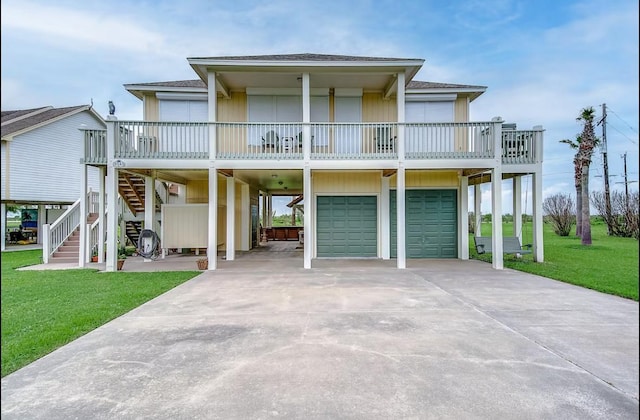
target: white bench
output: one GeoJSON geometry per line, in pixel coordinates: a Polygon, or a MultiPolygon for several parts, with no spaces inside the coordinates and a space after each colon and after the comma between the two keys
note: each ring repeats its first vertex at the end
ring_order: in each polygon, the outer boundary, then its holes
{"type": "MultiPolygon", "coordinates": [[[[503,254],[513,254],[520,255],[532,253],[531,244],[521,245],[518,237],[503,237],[503,254]]],[[[492,237],[474,237],[477,254],[492,253],[492,237]]]]}

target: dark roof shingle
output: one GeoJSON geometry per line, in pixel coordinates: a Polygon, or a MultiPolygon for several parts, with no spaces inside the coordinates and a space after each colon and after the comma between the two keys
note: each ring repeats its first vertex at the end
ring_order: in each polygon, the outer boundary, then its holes
{"type": "Polygon", "coordinates": [[[90,109],[90,105],[81,105],[79,106],[60,108],[45,107],[28,110],[8,111],[2,111],[2,118],[1,137],[3,137],[56,118],[66,114],[70,114],[83,108],[90,109]],[[25,118],[19,119],[18,118],[37,110],[43,110],[25,118]],[[11,122],[12,118],[17,120],[15,122],[11,122]]]}

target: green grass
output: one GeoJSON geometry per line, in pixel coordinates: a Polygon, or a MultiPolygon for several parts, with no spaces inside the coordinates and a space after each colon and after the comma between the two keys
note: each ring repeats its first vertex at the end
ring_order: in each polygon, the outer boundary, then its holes
{"type": "MultiPolygon", "coordinates": [[[[592,246],[583,246],[579,237],[575,237],[575,229],[569,237],[561,237],[555,234],[550,225],[545,224],[543,229],[544,241],[544,263],[534,263],[531,255],[525,255],[520,259],[507,255],[503,258],[506,267],[554,279],[610,294],[638,301],[639,271],[639,243],[636,239],[607,236],[605,224],[596,221],[592,225],[592,246]]],[[[470,257],[491,262],[491,254],[478,255],[473,245],[473,235],[470,235],[470,257]]],[[[527,223],[523,229],[523,243],[532,243],[532,225],[527,223]]],[[[503,236],[511,235],[513,231],[512,224],[503,224],[503,236]]],[[[491,224],[483,224],[482,228],[483,236],[491,236],[491,224]]]]}
{"type": "Polygon", "coordinates": [[[20,271],[14,270],[19,267],[39,264],[42,250],[2,252],[1,279],[1,363],[1,376],[5,376],[115,318],[131,310],[174,287],[199,274],[199,271],[143,273],[101,273],[95,270],[76,269],[72,270],[20,271]]]}

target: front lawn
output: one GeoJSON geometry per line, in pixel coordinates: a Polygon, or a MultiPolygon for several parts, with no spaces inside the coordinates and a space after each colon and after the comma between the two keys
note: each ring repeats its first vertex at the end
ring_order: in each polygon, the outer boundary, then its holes
{"type": "Polygon", "coordinates": [[[1,376],[5,376],[115,318],[131,310],[178,285],[198,275],[199,271],[139,273],[101,273],[95,270],[82,269],[35,271],[16,271],[17,267],[39,264],[42,250],[3,252],[1,268],[1,347],[1,376]]]}
{"type": "MultiPolygon", "coordinates": [[[[638,301],[639,269],[639,243],[636,239],[607,236],[605,224],[595,221],[592,225],[592,246],[583,246],[579,237],[574,236],[575,230],[569,237],[561,237],[555,234],[549,224],[544,224],[544,263],[534,263],[531,255],[524,255],[520,260],[510,255],[504,255],[504,263],[506,267],[550,278],[638,301]]],[[[469,238],[471,258],[491,262],[491,254],[478,255],[474,247],[473,234],[469,238]]],[[[532,243],[532,224],[527,222],[522,231],[524,243],[532,243]]],[[[512,224],[503,224],[503,236],[512,235],[513,229],[512,224]]],[[[482,227],[482,236],[491,236],[491,224],[485,223],[482,227]]]]}

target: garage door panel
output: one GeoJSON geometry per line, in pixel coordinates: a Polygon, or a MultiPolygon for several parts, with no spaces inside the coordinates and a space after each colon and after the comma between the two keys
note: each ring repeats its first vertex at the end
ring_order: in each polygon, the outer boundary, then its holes
{"type": "Polygon", "coordinates": [[[377,239],[377,213],[377,196],[318,196],[317,201],[317,257],[376,257],[378,252],[377,239]]]}
{"type": "MultiPolygon", "coordinates": [[[[457,190],[405,190],[405,205],[406,213],[405,222],[406,230],[405,234],[406,254],[407,258],[457,258],[457,190]]],[[[397,252],[396,191],[392,190],[390,195],[391,225],[391,256],[395,257],[397,252]]]]}

